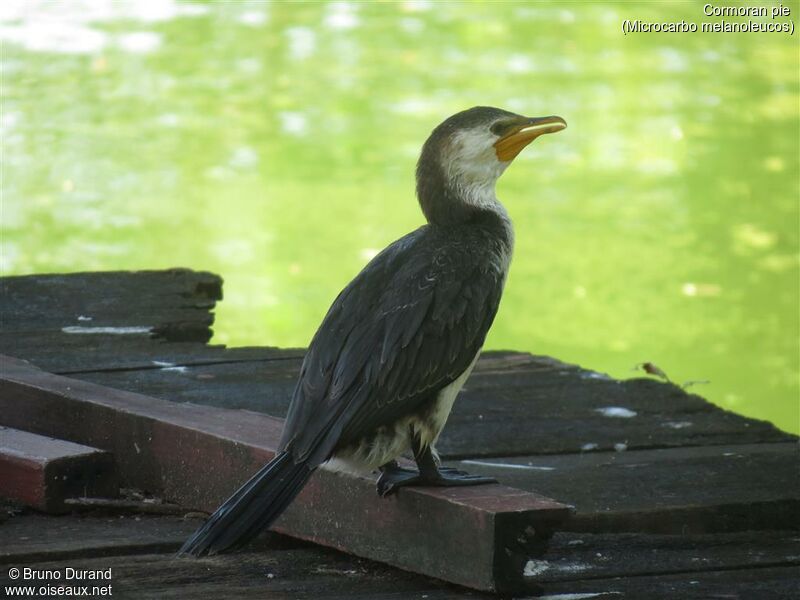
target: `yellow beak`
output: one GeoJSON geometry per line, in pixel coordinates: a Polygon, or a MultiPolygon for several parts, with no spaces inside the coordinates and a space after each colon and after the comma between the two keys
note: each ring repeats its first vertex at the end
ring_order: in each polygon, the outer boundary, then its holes
{"type": "Polygon", "coordinates": [[[566,121],[562,118],[557,116],[549,116],[534,118],[526,118],[495,142],[494,146],[498,159],[505,162],[513,160],[528,144],[541,135],[561,131],[567,127],[566,121]]]}

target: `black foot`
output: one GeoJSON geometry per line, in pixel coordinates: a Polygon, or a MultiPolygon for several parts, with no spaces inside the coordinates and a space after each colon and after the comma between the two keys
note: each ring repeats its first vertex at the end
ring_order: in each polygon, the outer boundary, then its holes
{"type": "Polygon", "coordinates": [[[411,485],[420,485],[420,475],[418,470],[400,467],[395,461],[385,464],[380,468],[381,474],[378,479],[376,485],[378,496],[385,497],[395,492],[399,487],[411,485]]]}
{"type": "Polygon", "coordinates": [[[482,484],[499,483],[496,479],[488,476],[472,475],[464,471],[449,467],[439,467],[438,472],[438,477],[434,478],[430,483],[426,483],[425,485],[439,486],[444,487],[481,485],[482,484]]]}
{"type": "Polygon", "coordinates": [[[406,486],[428,486],[443,487],[466,486],[497,483],[497,480],[491,477],[476,475],[471,475],[463,471],[448,467],[440,467],[436,470],[421,474],[417,470],[400,467],[397,463],[390,463],[381,467],[381,474],[377,482],[377,492],[381,497],[385,497],[397,491],[398,488],[406,486]]]}

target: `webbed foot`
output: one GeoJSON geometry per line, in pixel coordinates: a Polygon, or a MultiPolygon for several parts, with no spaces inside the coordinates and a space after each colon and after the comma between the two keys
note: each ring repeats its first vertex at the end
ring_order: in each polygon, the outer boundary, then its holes
{"type": "Polygon", "coordinates": [[[381,474],[377,482],[377,492],[382,498],[395,493],[400,487],[411,486],[421,486],[444,487],[468,486],[494,483],[498,481],[492,477],[477,475],[471,475],[466,472],[449,467],[441,467],[429,469],[422,473],[416,470],[401,467],[394,461],[380,467],[381,474]]]}
{"type": "Polygon", "coordinates": [[[378,479],[376,485],[378,496],[385,497],[395,492],[399,487],[411,485],[419,485],[420,478],[420,474],[417,470],[408,468],[400,467],[396,461],[392,461],[380,467],[381,474],[378,479]]]}
{"type": "Polygon", "coordinates": [[[494,483],[498,483],[498,480],[492,477],[479,475],[472,475],[464,471],[449,467],[439,467],[438,468],[438,477],[431,483],[426,484],[445,487],[454,486],[468,486],[494,483]]]}

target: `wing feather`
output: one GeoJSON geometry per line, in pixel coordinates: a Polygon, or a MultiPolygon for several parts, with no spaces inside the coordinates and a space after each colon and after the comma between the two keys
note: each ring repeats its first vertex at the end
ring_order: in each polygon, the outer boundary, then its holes
{"type": "Polygon", "coordinates": [[[437,234],[425,226],[390,246],[375,258],[340,294],[325,317],[308,350],[287,418],[281,448],[290,450],[296,458],[318,463],[327,459],[337,444],[354,440],[419,408],[419,404],[456,379],[469,366],[482,345],[498,307],[505,274],[496,262],[479,256],[460,240],[452,243],[435,238],[437,234]]]}

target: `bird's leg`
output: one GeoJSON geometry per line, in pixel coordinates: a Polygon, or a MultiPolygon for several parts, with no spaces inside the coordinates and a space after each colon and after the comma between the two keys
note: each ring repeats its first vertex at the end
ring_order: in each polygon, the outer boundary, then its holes
{"type": "Polygon", "coordinates": [[[471,475],[464,471],[449,467],[443,467],[437,464],[432,447],[423,445],[415,436],[412,446],[420,474],[420,485],[447,487],[454,486],[467,486],[493,483],[497,483],[497,479],[487,476],[471,475]]]}
{"type": "Polygon", "coordinates": [[[437,462],[432,448],[422,444],[418,436],[412,430],[411,435],[413,452],[419,471],[402,467],[395,461],[390,461],[380,467],[381,474],[377,483],[378,494],[383,497],[387,496],[395,492],[399,487],[410,486],[437,486],[441,487],[458,486],[467,486],[491,483],[497,483],[497,480],[491,477],[470,474],[450,467],[441,467],[437,462]]]}

